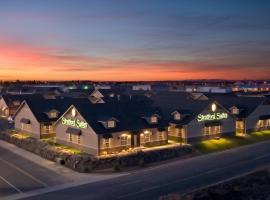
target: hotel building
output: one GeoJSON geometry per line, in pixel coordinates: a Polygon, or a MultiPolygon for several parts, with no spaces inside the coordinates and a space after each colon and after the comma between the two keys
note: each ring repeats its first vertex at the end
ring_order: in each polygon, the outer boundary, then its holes
{"type": "Polygon", "coordinates": [[[237,133],[249,133],[255,131],[270,130],[270,104],[268,99],[263,97],[240,97],[228,94],[210,95],[205,95],[201,93],[171,92],[158,92],[147,96],[141,95],[124,95],[107,97],[103,103],[96,103],[87,98],[73,98],[37,101],[33,99],[24,101],[19,108],[15,115],[15,129],[29,133],[37,138],[41,138],[56,137],[57,143],[73,147],[89,153],[96,156],[106,154],[116,153],[126,150],[154,147],[155,146],[165,145],[171,140],[182,145],[212,138],[234,135],[237,133]]]}

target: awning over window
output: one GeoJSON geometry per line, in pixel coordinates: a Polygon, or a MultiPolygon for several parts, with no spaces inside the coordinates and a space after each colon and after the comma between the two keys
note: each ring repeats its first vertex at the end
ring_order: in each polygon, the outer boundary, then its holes
{"type": "Polygon", "coordinates": [[[212,121],[208,122],[205,122],[205,127],[218,126],[222,125],[221,121],[212,121]]]}
{"type": "Polygon", "coordinates": [[[22,118],[20,121],[20,123],[26,124],[30,124],[30,120],[25,118],[22,118]]]}
{"type": "Polygon", "coordinates": [[[52,125],[52,122],[44,122],[43,125],[48,126],[52,125]]]}
{"type": "Polygon", "coordinates": [[[66,131],[66,133],[74,135],[81,135],[81,130],[79,129],[74,128],[70,127],[68,127],[66,131]]]}
{"type": "Polygon", "coordinates": [[[113,138],[112,134],[104,134],[102,135],[104,139],[106,139],[113,138]]]}
{"type": "Polygon", "coordinates": [[[166,129],[162,127],[157,129],[159,130],[157,131],[163,132],[161,131],[166,131],[166,129]]]}
{"type": "Polygon", "coordinates": [[[183,128],[183,125],[178,124],[174,127],[176,128],[180,128],[179,129],[183,128]]]}
{"type": "Polygon", "coordinates": [[[259,119],[261,120],[265,120],[270,119],[270,115],[262,115],[264,116],[260,116],[259,119]]]}

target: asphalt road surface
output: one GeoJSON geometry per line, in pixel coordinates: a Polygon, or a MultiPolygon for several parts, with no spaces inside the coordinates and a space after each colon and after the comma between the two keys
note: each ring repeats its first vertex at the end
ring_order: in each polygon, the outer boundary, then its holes
{"type": "Polygon", "coordinates": [[[13,153],[5,149],[0,147],[0,198],[15,194],[28,192],[34,190],[57,185],[64,183],[67,181],[64,177],[36,164],[13,153]]]}
{"type": "Polygon", "coordinates": [[[76,187],[45,194],[29,198],[26,200],[45,200],[49,199],[66,200],[106,200],[116,199],[141,200],[147,200],[156,199],[161,196],[174,192],[185,192],[189,191],[225,180],[239,175],[247,173],[262,167],[269,166],[270,162],[270,142],[264,142],[227,151],[197,157],[189,159],[172,162],[167,164],[137,171],[126,176],[100,182],[88,184],[76,187]]]}

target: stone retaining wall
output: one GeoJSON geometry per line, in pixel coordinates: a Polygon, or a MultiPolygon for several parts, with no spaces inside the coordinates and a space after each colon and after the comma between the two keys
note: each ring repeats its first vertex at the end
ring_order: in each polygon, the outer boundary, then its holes
{"type": "Polygon", "coordinates": [[[65,166],[76,171],[81,172],[90,172],[94,170],[97,170],[113,168],[114,170],[118,170],[124,168],[135,166],[143,166],[147,164],[172,158],[183,156],[192,153],[193,149],[189,146],[185,146],[183,147],[179,146],[160,149],[153,150],[149,151],[140,151],[132,153],[125,155],[117,156],[117,155],[109,157],[101,158],[97,158],[92,156],[88,154],[73,154],[59,151],[58,147],[52,145],[45,141],[34,138],[29,137],[25,138],[21,138],[15,137],[8,133],[0,133],[0,139],[6,141],[15,145],[30,152],[34,153],[46,159],[56,162],[60,162],[65,166]]]}

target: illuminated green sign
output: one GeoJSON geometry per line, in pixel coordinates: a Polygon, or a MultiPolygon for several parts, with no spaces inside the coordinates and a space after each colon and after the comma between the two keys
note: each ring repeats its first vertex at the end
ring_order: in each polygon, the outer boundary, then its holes
{"type": "Polygon", "coordinates": [[[79,120],[80,119],[68,119],[64,117],[62,117],[62,124],[65,125],[71,126],[83,129],[87,128],[87,123],[79,120]]]}
{"type": "Polygon", "coordinates": [[[204,114],[200,114],[197,116],[197,120],[198,122],[207,121],[217,120],[226,119],[228,118],[228,114],[226,113],[215,113],[211,114],[207,114],[203,115],[204,114]]]}

